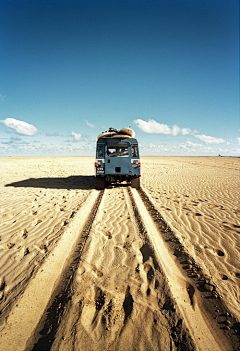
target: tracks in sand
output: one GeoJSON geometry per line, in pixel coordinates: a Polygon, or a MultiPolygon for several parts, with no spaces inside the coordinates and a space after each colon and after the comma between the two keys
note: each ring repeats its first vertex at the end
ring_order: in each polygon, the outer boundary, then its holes
{"type": "Polygon", "coordinates": [[[236,322],[232,316],[228,314],[214,287],[205,279],[201,270],[188,255],[143,190],[137,190],[126,187],[118,187],[99,192],[93,190],[67,227],[57,246],[43,263],[37,273],[30,281],[23,294],[2,325],[0,332],[2,350],[126,350],[232,350],[236,348],[237,338],[236,322]]]}

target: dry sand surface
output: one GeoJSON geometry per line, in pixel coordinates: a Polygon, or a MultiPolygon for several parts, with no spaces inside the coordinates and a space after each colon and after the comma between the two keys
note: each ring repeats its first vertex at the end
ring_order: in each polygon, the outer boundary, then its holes
{"type": "Polygon", "coordinates": [[[169,350],[239,350],[240,296],[239,292],[240,270],[240,205],[240,158],[208,157],[142,157],[141,190],[132,189],[126,184],[119,186],[110,186],[103,191],[96,191],[92,157],[0,158],[1,173],[0,191],[0,349],[4,351],[17,350],[110,350],[132,351],[169,350]]]}

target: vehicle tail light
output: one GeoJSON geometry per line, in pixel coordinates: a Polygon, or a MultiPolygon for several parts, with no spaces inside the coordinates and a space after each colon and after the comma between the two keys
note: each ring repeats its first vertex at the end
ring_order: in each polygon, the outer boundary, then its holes
{"type": "Polygon", "coordinates": [[[97,169],[98,165],[98,162],[95,162],[95,166],[97,169]]]}
{"type": "Polygon", "coordinates": [[[141,168],[141,162],[140,161],[137,163],[139,168],[140,166],[141,168]]]}

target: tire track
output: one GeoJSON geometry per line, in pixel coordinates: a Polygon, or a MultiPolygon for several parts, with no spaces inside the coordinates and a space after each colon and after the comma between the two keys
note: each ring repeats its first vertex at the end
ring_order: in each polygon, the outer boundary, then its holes
{"type": "MultiPolygon", "coordinates": [[[[46,307],[38,310],[39,318],[29,330],[25,331],[25,341],[21,333],[17,342],[18,350],[99,350],[111,351],[116,350],[207,350],[236,349],[237,341],[238,324],[228,312],[216,292],[215,288],[203,275],[201,270],[187,253],[161,215],[155,208],[143,189],[138,190],[124,187],[117,187],[100,191],[91,204],[92,209],[84,219],[84,225],[78,231],[78,237],[63,269],[59,269],[57,282],[46,307]],[[170,247],[172,254],[167,251],[170,247]],[[228,342],[231,337],[232,345],[228,342]],[[197,328],[201,322],[201,328],[197,328]]],[[[16,346],[11,340],[20,321],[14,324],[14,317],[8,321],[1,331],[0,336],[9,340],[8,350],[15,350],[16,346]]],[[[76,225],[72,225],[72,230],[76,230],[76,225]]],[[[77,222],[74,217],[72,223],[77,222]]],[[[48,271],[49,277],[52,271],[48,271]]]]}
{"type": "Polygon", "coordinates": [[[7,209],[10,203],[9,218],[6,222],[0,220],[0,257],[1,261],[0,272],[0,324],[18,298],[24,291],[29,281],[34,277],[44,261],[51,253],[67,227],[69,222],[71,222],[75,214],[83,205],[90,193],[85,191],[71,201],[71,207],[65,208],[67,202],[66,198],[71,196],[65,195],[49,197],[48,199],[43,195],[46,193],[41,190],[39,194],[32,194],[25,199],[17,202],[11,203],[11,198],[7,200],[5,205],[7,209]]]}
{"type": "Polygon", "coordinates": [[[184,246],[175,235],[144,190],[145,189],[141,188],[139,194],[144,203],[144,204],[152,218],[160,234],[168,246],[169,250],[176,259],[181,270],[186,279],[191,279],[191,284],[193,284],[196,291],[201,293],[198,296],[199,300],[198,302],[205,310],[208,316],[211,316],[211,323],[215,328],[220,329],[227,339],[231,341],[234,350],[240,348],[239,338],[240,336],[240,323],[230,311],[219,294],[216,287],[210,278],[204,274],[202,269],[189,254],[184,246]]]}
{"type": "Polygon", "coordinates": [[[79,265],[81,258],[81,254],[83,250],[91,229],[92,224],[96,216],[97,211],[102,199],[103,195],[103,191],[101,191],[98,196],[92,209],[85,223],[79,239],[76,246],[66,270],[63,273],[61,277],[61,282],[57,289],[54,293],[54,298],[50,306],[45,313],[44,313],[37,329],[41,329],[41,334],[45,334],[45,337],[39,339],[38,341],[31,350],[42,350],[51,349],[52,344],[54,340],[57,330],[66,309],[68,303],[71,298],[71,287],[73,283],[75,277],[75,273],[79,265]]]}
{"type": "Polygon", "coordinates": [[[65,317],[60,326],[51,350],[81,349],[88,350],[155,350],[178,349],[180,345],[188,350],[193,350],[193,345],[171,296],[166,278],[162,272],[155,259],[153,251],[147,242],[147,237],[143,235],[139,236],[139,231],[135,215],[127,188],[106,189],[104,196],[84,250],[72,289],[71,303],[65,317]],[[105,234],[107,224],[110,229],[116,228],[107,239],[105,234]],[[122,236],[119,235],[119,225],[122,229],[122,236]]]}
{"type": "Polygon", "coordinates": [[[83,230],[83,238],[80,237],[80,241],[85,241],[84,235],[84,231],[89,222],[88,220],[91,215],[91,210],[95,210],[99,207],[94,201],[98,201],[100,194],[96,191],[91,191],[85,202],[66,227],[57,245],[47,257],[41,265],[41,267],[29,281],[22,294],[17,300],[6,317],[2,322],[0,330],[1,349],[5,351],[16,350],[25,350],[27,345],[31,340],[44,312],[49,306],[49,301],[53,302],[58,293],[61,289],[61,273],[68,271],[67,266],[71,272],[70,266],[72,262],[71,258],[75,248],[79,241],[79,235],[83,230]]]}
{"type": "Polygon", "coordinates": [[[114,350],[139,349],[160,350],[184,348],[188,350],[193,350],[193,344],[171,295],[166,278],[158,264],[143,227],[139,232],[139,226],[128,190],[122,187],[113,189],[106,189],[102,198],[102,202],[98,204],[98,211],[96,216],[91,216],[90,222],[91,230],[82,252],[75,251],[77,256],[70,259],[74,262],[74,274],[70,264],[61,279],[60,291],[54,293],[52,300],[28,345],[28,350],[64,350],[68,349],[101,350],[114,350]],[[144,320],[144,329],[141,327],[144,320]]]}
{"type": "Polygon", "coordinates": [[[137,215],[144,221],[144,225],[147,230],[148,236],[153,247],[158,261],[166,274],[174,298],[179,308],[197,348],[207,350],[237,349],[239,346],[239,324],[232,314],[229,313],[225,305],[216,292],[216,287],[203,274],[200,268],[196,265],[194,261],[185,251],[184,247],[174,235],[170,228],[156,209],[142,188],[138,193],[133,189],[134,201],[137,205],[137,215]],[[140,196],[145,201],[141,204],[140,196]],[[168,252],[170,248],[172,255],[168,252]]]}

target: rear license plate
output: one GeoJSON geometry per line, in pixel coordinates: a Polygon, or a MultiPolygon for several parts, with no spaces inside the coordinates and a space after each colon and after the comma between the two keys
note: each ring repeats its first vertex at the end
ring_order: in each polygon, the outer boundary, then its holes
{"type": "Polygon", "coordinates": [[[98,167],[97,169],[97,173],[102,173],[100,174],[104,173],[104,171],[103,167],[98,167]]]}

